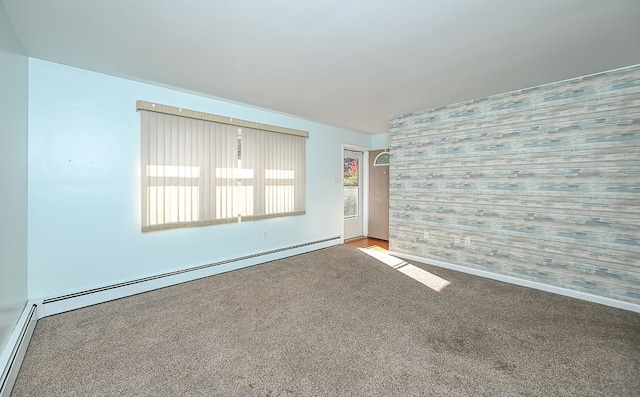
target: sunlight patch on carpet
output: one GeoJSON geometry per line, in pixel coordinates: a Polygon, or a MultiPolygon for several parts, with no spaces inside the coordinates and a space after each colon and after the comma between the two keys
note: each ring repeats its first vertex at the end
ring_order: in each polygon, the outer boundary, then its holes
{"type": "Polygon", "coordinates": [[[440,292],[446,288],[450,283],[450,282],[429,272],[400,259],[389,255],[387,250],[377,246],[372,246],[365,248],[358,248],[363,252],[375,258],[393,268],[434,290],[440,292]]]}

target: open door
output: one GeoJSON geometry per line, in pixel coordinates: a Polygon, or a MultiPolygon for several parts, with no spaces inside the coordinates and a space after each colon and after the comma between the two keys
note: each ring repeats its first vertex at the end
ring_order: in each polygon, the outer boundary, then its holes
{"type": "Polygon", "coordinates": [[[368,236],[374,238],[389,241],[389,152],[385,150],[370,151],[369,158],[369,206],[368,229],[368,236]]]}
{"type": "Polygon", "coordinates": [[[363,198],[364,194],[363,183],[363,152],[348,149],[344,149],[343,158],[344,167],[343,178],[343,187],[344,229],[344,239],[346,240],[358,237],[363,236],[363,223],[364,219],[363,208],[363,198]]]}

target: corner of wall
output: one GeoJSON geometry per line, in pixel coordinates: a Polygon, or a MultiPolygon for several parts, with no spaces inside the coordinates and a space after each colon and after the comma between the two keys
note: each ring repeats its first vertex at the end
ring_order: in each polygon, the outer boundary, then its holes
{"type": "Polygon", "coordinates": [[[376,134],[371,136],[371,144],[370,146],[371,150],[389,149],[389,136],[390,136],[389,132],[384,132],[386,133],[376,134]]]}
{"type": "Polygon", "coordinates": [[[28,123],[28,69],[27,58],[22,49],[3,4],[0,2],[0,63],[3,67],[0,71],[0,124],[0,175],[3,185],[3,192],[0,196],[0,241],[0,312],[0,350],[5,348],[27,298],[27,185],[28,165],[27,161],[28,123]]]}

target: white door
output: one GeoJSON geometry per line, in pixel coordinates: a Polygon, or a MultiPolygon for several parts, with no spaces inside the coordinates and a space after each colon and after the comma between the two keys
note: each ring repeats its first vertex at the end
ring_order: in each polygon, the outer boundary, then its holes
{"type": "Polygon", "coordinates": [[[345,240],[357,237],[363,236],[363,180],[362,176],[363,164],[363,152],[354,151],[345,149],[343,157],[344,165],[343,181],[344,235],[345,240]]]}

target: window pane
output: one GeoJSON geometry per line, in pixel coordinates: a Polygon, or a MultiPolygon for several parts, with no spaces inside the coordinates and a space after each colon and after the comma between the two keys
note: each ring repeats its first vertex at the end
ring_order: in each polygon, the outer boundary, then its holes
{"type": "Polygon", "coordinates": [[[291,212],[294,211],[294,186],[266,186],[266,214],[291,212]]]}
{"type": "Polygon", "coordinates": [[[359,188],[356,186],[344,186],[344,217],[346,218],[353,217],[357,217],[359,212],[358,205],[358,194],[359,188]]]}
{"type": "Polygon", "coordinates": [[[149,204],[148,219],[149,225],[155,225],[167,223],[186,222],[199,220],[199,188],[196,186],[167,186],[161,187],[151,186],[147,188],[147,199],[149,204]],[[165,206],[165,196],[167,201],[174,203],[182,203],[182,205],[165,206]]]}
{"type": "Polygon", "coordinates": [[[344,181],[343,186],[358,186],[359,178],[358,171],[359,167],[358,158],[344,157],[344,181]]]}
{"type": "Polygon", "coordinates": [[[220,186],[216,188],[216,199],[217,219],[223,219],[228,217],[247,216],[254,215],[253,206],[253,186],[230,186],[228,187],[220,186]]]}
{"type": "Polygon", "coordinates": [[[374,161],[374,166],[390,165],[389,164],[390,156],[389,152],[383,152],[379,154],[378,155],[374,161]]]}

